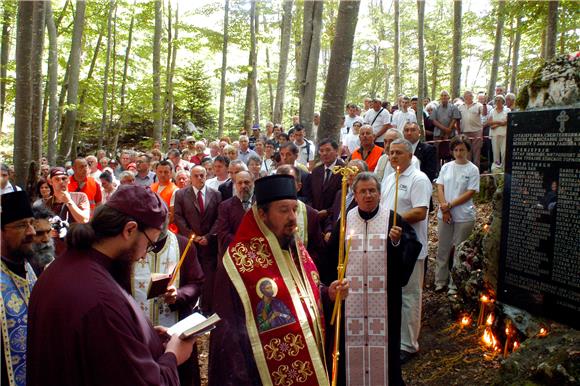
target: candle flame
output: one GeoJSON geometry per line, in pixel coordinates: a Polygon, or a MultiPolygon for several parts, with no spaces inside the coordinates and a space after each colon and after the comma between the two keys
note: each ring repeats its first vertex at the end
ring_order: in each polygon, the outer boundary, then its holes
{"type": "Polygon", "coordinates": [[[486,324],[489,326],[491,326],[493,324],[494,318],[493,314],[491,312],[486,320],[486,324]]]}
{"type": "Polygon", "coordinates": [[[481,302],[486,303],[490,300],[489,299],[487,295],[482,295],[480,298],[481,302]]]}
{"type": "Polygon", "coordinates": [[[482,341],[487,347],[492,348],[496,348],[497,346],[497,340],[489,328],[486,328],[482,337],[482,341]]]}
{"type": "Polygon", "coordinates": [[[489,225],[487,224],[486,223],[483,227],[484,232],[488,232],[489,228],[489,225]]]}
{"type": "Polygon", "coordinates": [[[513,346],[513,351],[517,350],[519,347],[519,343],[516,341],[514,341],[513,346]]]}
{"type": "Polygon", "coordinates": [[[548,332],[545,328],[541,327],[543,328],[540,328],[539,335],[540,336],[545,337],[543,336],[547,336],[548,332]]]}
{"type": "Polygon", "coordinates": [[[397,166],[397,170],[396,170],[398,174],[400,171],[400,166],[397,166]]]}
{"type": "Polygon", "coordinates": [[[470,324],[471,320],[469,316],[466,315],[462,317],[461,322],[460,322],[462,326],[466,326],[470,324]]]}
{"type": "Polygon", "coordinates": [[[506,335],[510,336],[508,335],[510,335],[510,331],[509,327],[506,327],[505,331],[506,335]]]}

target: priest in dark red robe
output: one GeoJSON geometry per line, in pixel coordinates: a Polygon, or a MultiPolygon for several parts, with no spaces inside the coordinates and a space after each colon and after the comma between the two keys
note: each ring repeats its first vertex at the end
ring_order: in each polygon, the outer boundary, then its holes
{"type": "Polygon", "coordinates": [[[321,283],[315,266],[296,231],[298,206],[294,178],[286,175],[276,175],[262,178],[255,182],[255,193],[256,203],[244,217],[238,231],[218,267],[214,292],[215,306],[214,310],[223,319],[210,335],[209,386],[283,384],[329,385],[329,375],[325,364],[324,347],[325,324],[323,303],[330,307],[339,291],[344,299],[348,294],[348,283],[335,281],[327,288],[321,283]]]}
{"type": "Polygon", "coordinates": [[[104,206],[98,207],[91,223],[72,226],[67,236],[68,250],[46,269],[31,294],[28,319],[27,385],[179,385],[177,366],[186,361],[192,351],[194,340],[180,340],[177,335],[165,338],[167,329],[153,327],[126,289],[132,264],[154,246],[167,215],[167,209],[159,197],[147,188],[133,185],[120,186],[104,206]]]}

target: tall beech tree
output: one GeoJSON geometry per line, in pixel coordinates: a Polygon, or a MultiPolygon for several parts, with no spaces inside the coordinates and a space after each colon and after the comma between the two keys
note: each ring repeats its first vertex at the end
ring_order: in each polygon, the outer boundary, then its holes
{"type": "Polygon", "coordinates": [[[226,84],[227,62],[227,55],[229,36],[229,6],[230,0],[225,0],[224,13],[223,41],[222,50],[222,64],[221,68],[220,89],[219,114],[218,121],[218,137],[222,138],[224,127],[225,102],[226,92],[226,84]]]}
{"type": "Polygon", "coordinates": [[[460,96],[462,65],[462,0],[454,0],[453,15],[453,36],[452,40],[453,44],[452,59],[451,82],[451,89],[452,99],[460,96]]]}
{"type": "Polygon", "coordinates": [[[81,61],[81,53],[82,39],[85,21],[86,1],[82,0],[77,0],[76,7],[70,56],[67,96],[67,107],[65,123],[63,130],[59,151],[58,161],[61,165],[67,160],[71,158],[74,132],[78,108],[77,104],[78,100],[79,80],[81,61]]]}
{"type": "Polygon", "coordinates": [[[330,138],[335,139],[338,143],[340,134],[340,120],[344,113],[345,102],[353,51],[354,38],[360,5],[360,1],[342,0],[339,6],[335,34],[330,57],[321,111],[321,122],[318,130],[317,137],[319,141],[324,138],[330,138]]]}
{"type": "Polygon", "coordinates": [[[320,45],[322,21],[323,1],[304,1],[303,29],[298,80],[299,88],[299,112],[300,122],[306,129],[306,133],[308,137],[312,137],[312,122],[315,109],[316,95],[316,89],[320,51],[320,45]]]}
{"type": "Polygon", "coordinates": [[[282,122],[284,110],[284,104],[285,98],[287,69],[291,34],[292,28],[292,16],[293,0],[283,1],[283,12],[281,24],[280,43],[280,49],[278,73],[276,87],[276,93],[273,116],[272,118],[274,122],[282,122]]]}

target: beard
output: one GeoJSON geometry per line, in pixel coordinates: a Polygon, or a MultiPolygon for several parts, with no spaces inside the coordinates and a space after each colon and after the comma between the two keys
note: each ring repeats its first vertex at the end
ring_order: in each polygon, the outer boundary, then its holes
{"type": "Polygon", "coordinates": [[[248,189],[244,189],[244,190],[237,192],[239,191],[236,191],[236,195],[242,202],[247,201],[249,201],[251,198],[253,193],[252,190],[248,189]]]}
{"type": "Polygon", "coordinates": [[[47,243],[34,243],[32,247],[32,254],[29,259],[32,266],[40,268],[43,268],[54,260],[55,256],[55,250],[53,238],[51,237],[47,243]]]}

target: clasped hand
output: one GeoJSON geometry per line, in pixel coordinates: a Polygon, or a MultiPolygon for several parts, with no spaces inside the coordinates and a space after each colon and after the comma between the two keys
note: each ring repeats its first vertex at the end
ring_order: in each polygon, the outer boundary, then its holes
{"type": "Polygon", "coordinates": [[[331,301],[335,301],[336,298],[339,293],[342,300],[349,296],[348,295],[350,286],[348,280],[346,279],[342,279],[341,281],[337,280],[333,281],[329,287],[328,292],[331,301]]]}

